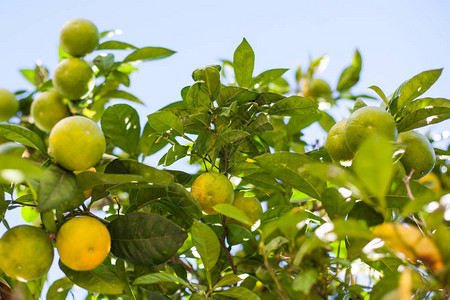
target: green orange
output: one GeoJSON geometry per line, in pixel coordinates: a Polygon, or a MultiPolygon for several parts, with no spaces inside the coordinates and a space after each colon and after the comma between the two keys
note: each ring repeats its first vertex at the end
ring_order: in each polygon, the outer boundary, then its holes
{"type": "Polygon", "coordinates": [[[14,94],[9,91],[5,89],[0,89],[0,122],[9,120],[12,117],[16,114],[19,108],[19,104],[14,94]]]}
{"type": "Polygon", "coordinates": [[[71,55],[77,57],[85,56],[87,54],[93,51],[97,48],[99,41],[99,32],[95,24],[88,20],[84,19],[74,19],[64,24],[60,32],[60,45],[62,49],[71,55]]]}
{"type": "Polygon", "coordinates": [[[56,68],[53,77],[53,84],[56,90],[65,97],[71,100],[78,100],[87,97],[93,89],[95,85],[95,76],[89,64],[80,58],[68,58],[60,62],[56,68]]]}
{"type": "MultiPolygon", "coordinates": [[[[249,196],[251,197],[246,197],[244,192],[236,192],[234,196],[233,206],[237,207],[240,210],[247,216],[250,221],[254,224],[262,217],[263,212],[261,204],[259,200],[255,197],[249,196]]],[[[232,222],[230,219],[231,223],[236,223],[244,227],[249,228],[249,226],[233,220],[232,222]]]]}
{"type": "Polygon", "coordinates": [[[398,133],[395,121],[390,113],[379,107],[365,106],[353,112],[346,122],[344,133],[346,143],[349,149],[354,153],[356,153],[364,140],[369,136],[376,134],[384,136],[390,140],[395,141],[398,133]]]}
{"type": "Polygon", "coordinates": [[[19,225],[7,231],[0,240],[0,269],[10,277],[21,281],[34,280],[39,278],[47,273],[52,263],[54,253],[52,243],[44,231],[37,227],[26,225],[19,225]]]}
{"type": "Polygon", "coordinates": [[[349,149],[345,140],[344,130],[346,125],[347,119],[345,119],[338,122],[329,130],[326,141],[325,146],[329,154],[332,159],[339,162],[342,161],[349,161],[353,159],[354,153],[349,149]]]}
{"type": "Polygon", "coordinates": [[[60,94],[55,91],[47,91],[42,93],[32,102],[31,109],[31,114],[37,127],[44,131],[49,132],[57,122],[66,117],[70,116],[70,112],[68,106],[64,103],[64,99],[61,94],[60,94]]]}
{"type": "Polygon", "coordinates": [[[56,162],[65,168],[72,171],[79,170],[86,170],[96,165],[100,160],[106,148],[106,142],[102,131],[98,125],[92,120],[86,117],[80,116],[72,116],[61,120],[54,126],[50,133],[49,140],[49,150],[56,162]]]}
{"type": "Polygon", "coordinates": [[[202,207],[205,213],[210,214],[215,214],[217,213],[213,208],[214,205],[225,203],[231,204],[234,200],[234,196],[233,185],[225,175],[218,173],[210,172],[206,172],[197,177],[193,183],[191,187],[191,193],[193,196],[199,203],[202,207]]]}
{"type": "Polygon", "coordinates": [[[406,131],[408,132],[403,132],[398,135],[397,142],[406,145],[405,153],[403,155],[400,160],[404,167],[407,175],[413,170],[412,179],[417,179],[421,178],[429,173],[433,168],[435,164],[436,159],[434,150],[431,144],[427,138],[421,134],[415,131],[406,131]]]}
{"type": "Polygon", "coordinates": [[[332,91],[328,83],[321,79],[315,78],[310,81],[306,82],[303,86],[303,90],[302,91],[305,97],[313,99],[316,99],[321,97],[324,98],[330,97],[332,93],[332,91]]]}

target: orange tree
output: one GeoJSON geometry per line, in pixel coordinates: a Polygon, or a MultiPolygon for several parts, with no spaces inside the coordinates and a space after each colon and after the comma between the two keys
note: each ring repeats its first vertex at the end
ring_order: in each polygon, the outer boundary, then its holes
{"type": "MultiPolygon", "coordinates": [[[[329,157],[334,143],[308,144],[302,140],[304,129],[317,122],[327,133],[337,121],[326,110],[344,99],[353,104],[352,113],[366,106],[368,95],[354,95],[350,89],[358,82],[361,69],[361,56],[357,50],[350,65],[343,70],[335,90],[315,76],[324,58],[314,59],[306,69],[297,68],[295,85],[291,86],[283,77],[287,69],[273,69],[253,75],[255,55],[245,38],[237,48],[232,60],[194,70],[192,84],[181,89],[181,99],[149,115],[142,129],[137,110],[126,104],[109,105],[110,99],[122,99],[140,103],[139,99],[124,89],[130,86],[130,74],[137,70],[136,62],[160,59],[173,55],[174,51],[158,47],[139,47],[109,38],[112,32],[102,32],[92,60],[85,57],[74,58],[60,48],[60,59],[65,67],[72,60],[91,69],[97,79],[77,82],[72,82],[70,68],[61,74],[71,87],[72,93],[57,104],[67,106],[71,123],[61,121],[55,130],[36,125],[35,119],[46,123],[44,110],[34,117],[29,108],[43,92],[64,93],[62,84],[54,85],[47,69],[41,65],[20,72],[35,86],[31,91],[17,91],[18,110],[9,93],[2,104],[11,118],[0,124],[0,218],[9,231],[6,211],[21,208],[23,216],[47,237],[42,238],[62,251],[64,243],[75,243],[81,250],[65,249],[78,258],[65,260],[68,265],[86,259],[84,267],[75,271],[60,261],[59,266],[66,276],[52,283],[46,295],[47,299],[64,299],[75,284],[87,290],[89,299],[408,299],[449,298],[450,270],[449,230],[448,225],[450,178],[447,171],[449,150],[434,149],[420,136],[420,147],[396,140],[396,135],[450,118],[450,100],[420,97],[440,76],[441,70],[425,71],[404,82],[388,97],[376,86],[369,87],[381,98],[375,111],[388,120],[391,134],[380,134],[371,122],[383,122],[369,114],[361,120],[364,134],[351,141],[354,125],[334,127],[332,136],[339,139],[339,146],[348,152],[347,143],[359,144],[342,162],[329,157]],[[196,174],[167,168],[180,158],[199,168],[196,174]],[[95,230],[88,226],[63,226],[88,217],[98,219],[95,230]],[[401,159],[406,152],[415,158],[405,171],[401,159]],[[190,188],[196,178],[206,172],[222,174],[202,177],[191,195],[190,188]],[[160,157],[158,166],[146,165],[146,158],[153,155],[160,157]],[[125,52],[124,59],[117,59],[110,50],[125,52]],[[427,149],[425,163],[416,149],[427,149]],[[414,161],[419,161],[419,176],[415,171],[414,161]],[[318,82],[327,88],[313,88],[318,82]],[[435,178],[431,187],[426,178],[435,178]],[[419,179],[431,170],[433,175],[419,179]],[[237,196],[240,202],[232,205],[237,196]]],[[[23,267],[33,254],[38,262],[40,252],[15,252],[28,242],[16,232],[0,239],[1,260],[0,292],[3,299],[14,296],[24,299],[38,299],[46,279],[46,270],[39,272],[39,279],[27,280],[26,270],[36,273],[32,266],[23,267]]],[[[97,31],[89,24],[88,42],[90,51],[97,31]]],[[[48,110],[50,128],[56,121],[50,104],[43,104],[48,110]]],[[[82,40],[71,41],[69,35],[63,42],[76,48],[82,40]]]]}

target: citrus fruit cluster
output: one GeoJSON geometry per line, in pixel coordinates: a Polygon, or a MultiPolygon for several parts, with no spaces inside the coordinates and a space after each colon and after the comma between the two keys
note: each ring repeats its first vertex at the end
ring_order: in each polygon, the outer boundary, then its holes
{"type": "MultiPolygon", "coordinates": [[[[231,204],[244,213],[253,224],[261,218],[263,211],[259,200],[255,197],[245,197],[243,192],[234,192],[232,183],[230,181],[225,175],[219,173],[209,172],[205,172],[195,179],[191,187],[191,193],[201,206],[206,214],[217,214],[217,210],[214,210],[214,206],[220,204],[231,204]]],[[[234,220],[229,222],[248,228],[249,226],[234,220]]]]}
{"type": "Polygon", "coordinates": [[[353,112],[349,118],[336,123],[329,131],[325,144],[325,147],[333,160],[339,162],[351,161],[360,148],[362,143],[370,136],[375,135],[381,135],[392,141],[406,148],[400,160],[400,162],[406,173],[406,175],[411,174],[413,179],[418,179],[428,174],[434,166],[436,159],[433,147],[426,137],[415,131],[409,131],[398,133],[396,122],[389,112],[382,108],[369,106],[365,106],[353,112]]]}

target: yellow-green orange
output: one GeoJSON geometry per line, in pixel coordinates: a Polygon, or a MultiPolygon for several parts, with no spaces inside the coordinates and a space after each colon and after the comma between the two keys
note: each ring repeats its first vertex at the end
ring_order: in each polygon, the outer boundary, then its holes
{"type": "Polygon", "coordinates": [[[62,49],[68,53],[73,56],[80,57],[85,55],[95,50],[99,42],[99,33],[97,28],[94,23],[88,20],[84,19],[75,19],[65,23],[60,32],[60,45],[62,49]]]}
{"type": "Polygon", "coordinates": [[[5,89],[0,89],[0,122],[9,120],[12,117],[17,113],[19,106],[19,104],[15,97],[15,95],[9,91],[5,89]]]}
{"type": "Polygon", "coordinates": [[[418,180],[427,187],[434,192],[438,192],[442,191],[442,185],[439,178],[435,173],[431,172],[418,180]]]}
{"type": "Polygon", "coordinates": [[[338,161],[349,161],[353,159],[354,155],[352,151],[348,147],[345,140],[344,131],[347,119],[341,120],[343,121],[338,122],[332,127],[328,133],[325,145],[325,147],[333,160],[338,161]]]}
{"type": "Polygon", "coordinates": [[[354,153],[356,153],[363,141],[369,136],[376,134],[384,136],[390,140],[395,141],[398,133],[395,121],[389,113],[382,108],[369,106],[365,106],[353,112],[346,122],[344,133],[346,143],[349,149],[354,153]]]}
{"type": "Polygon", "coordinates": [[[429,173],[433,169],[436,159],[434,150],[431,144],[426,137],[419,133],[415,131],[407,131],[399,134],[397,141],[402,144],[406,145],[406,149],[403,155],[400,160],[404,167],[407,174],[410,174],[411,170],[415,170],[412,176],[413,179],[417,179],[421,178],[429,173]]]}
{"type": "Polygon", "coordinates": [[[52,244],[50,240],[47,236],[44,231],[36,227],[27,225],[19,225],[7,231],[0,240],[0,269],[10,277],[21,281],[34,280],[39,278],[47,273],[52,263],[54,253],[52,244]]]}
{"type": "Polygon", "coordinates": [[[55,70],[53,78],[53,84],[57,91],[65,97],[71,100],[77,100],[85,98],[93,90],[95,83],[95,76],[90,66],[84,60],[77,58],[68,58],[59,63],[55,70]]]}
{"type": "Polygon", "coordinates": [[[321,79],[315,78],[310,81],[305,83],[303,86],[303,93],[305,97],[313,99],[316,99],[320,97],[325,98],[330,97],[332,93],[331,89],[327,82],[321,79]]]}
{"type": "Polygon", "coordinates": [[[106,142],[103,133],[97,124],[92,120],[86,117],[78,116],[72,116],[61,120],[54,126],[50,133],[49,140],[49,151],[57,163],[69,170],[86,170],[96,165],[100,160],[105,150],[106,142]]]}
{"type": "Polygon", "coordinates": [[[232,204],[234,197],[233,185],[226,176],[218,173],[208,172],[200,175],[193,183],[191,187],[191,193],[193,196],[199,203],[202,207],[205,213],[209,214],[213,214],[217,213],[212,207],[218,204],[225,203],[232,204]]]}
{"type": "MultiPolygon", "coordinates": [[[[237,207],[240,210],[245,213],[249,220],[254,224],[262,217],[263,212],[260,201],[255,197],[245,197],[245,193],[240,192],[236,192],[234,196],[233,206],[237,207]]],[[[233,220],[232,223],[234,222],[244,227],[248,228],[249,226],[233,220]]]]}
{"type": "Polygon", "coordinates": [[[81,271],[86,271],[94,269],[102,263],[109,253],[111,245],[111,239],[108,229],[98,220],[92,217],[75,217],[63,224],[57,234],[56,243],[56,247],[60,256],[61,262],[72,270],[81,271]]]}
{"type": "Polygon", "coordinates": [[[69,109],[64,102],[62,95],[54,91],[47,91],[42,93],[32,102],[31,109],[31,114],[37,127],[44,131],[49,132],[57,122],[66,117],[70,116],[70,112],[69,109]]]}

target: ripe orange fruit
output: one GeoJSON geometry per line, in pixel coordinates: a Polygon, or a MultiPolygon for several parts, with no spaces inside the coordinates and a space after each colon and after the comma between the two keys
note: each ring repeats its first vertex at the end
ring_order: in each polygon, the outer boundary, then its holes
{"type": "Polygon", "coordinates": [[[433,169],[436,159],[434,150],[431,144],[427,138],[421,134],[415,131],[408,131],[406,132],[401,132],[398,136],[397,142],[401,143],[406,145],[406,149],[403,155],[400,160],[404,167],[407,175],[413,170],[412,178],[417,179],[421,178],[429,173],[433,169]]]}
{"type": "Polygon", "coordinates": [[[16,114],[19,108],[19,104],[14,94],[5,89],[0,89],[0,122],[9,120],[12,117],[16,114]]]}
{"type": "Polygon", "coordinates": [[[60,62],[56,68],[54,74],[52,81],[56,90],[65,97],[71,100],[78,100],[87,97],[93,89],[95,84],[95,76],[90,66],[84,60],[77,58],[68,58],[60,62]]]}
{"type": "Polygon", "coordinates": [[[86,271],[94,269],[104,261],[110,251],[111,243],[110,235],[108,229],[98,220],[92,217],[87,217],[86,216],[73,218],[63,224],[57,234],[56,243],[56,247],[60,256],[61,262],[72,270],[81,271],[86,271]]]}
{"type": "Polygon", "coordinates": [[[88,20],[84,19],[74,19],[65,23],[60,32],[60,45],[62,49],[71,55],[77,57],[85,56],[87,54],[93,51],[97,48],[99,41],[99,33],[97,28],[94,23],[88,20]]]}
{"type": "Polygon", "coordinates": [[[218,204],[225,203],[232,204],[234,197],[233,185],[226,176],[218,173],[208,172],[202,174],[196,178],[191,187],[191,193],[193,196],[199,203],[207,214],[214,214],[218,213],[212,207],[218,204]]]}
{"type": "Polygon", "coordinates": [[[332,127],[328,133],[325,145],[325,147],[332,159],[339,162],[342,161],[349,161],[353,159],[354,155],[352,151],[348,148],[345,140],[344,131],[347,119],[345,119],[339,122],[338,122],[332,127]]]}
{"type": "Polygon", "coordinates": [[[70,112],[69,109],[64,102],[62,95],[61,95],[55,91],[47,91],[42,93],[32,102],[31,109],[31,114],[34,120],[37,127],[45,132],[49,132],[57,122],[66,117],[70,116],[70,112]]]}
{"type": "Polygon", "coordinates": [[[97,124],[92,120],[86,117],[80,116],[72,116],[61,120],[54,126],[50,133],[49,140],[49,151],[57,163],[67,169],[72,171],[77,170],[86,170],[96,165],[100,160],[106,148],[106,142],[103,133],[97,124]]]}
{"type": "Polygon", "coordinates": [[[41,277],[47,273],[52,263],[54,254],[52,243],[44,231],[36,227],[27,225],[19,225],[7,231],[0,240],[0,269],[10,277],[21,281],[34,280],[41,277]]]}
{"type": "Polygon", "coordinates": [[[382,108],[369,106],[365,106],[353,112],[346,122],[344,133],[346,143],[349,149],[355,154],[364,140],[369,136],[373,134],[377,134],[382,135],[395,142],[398,133],[395,121],[389,113],[382,108]]]}

